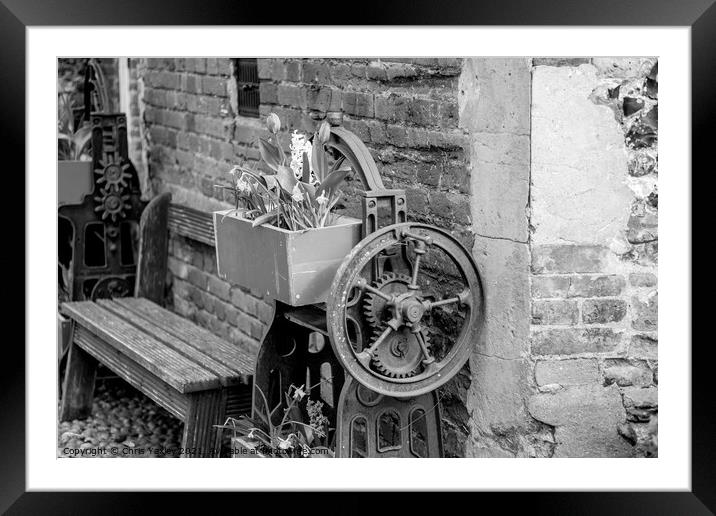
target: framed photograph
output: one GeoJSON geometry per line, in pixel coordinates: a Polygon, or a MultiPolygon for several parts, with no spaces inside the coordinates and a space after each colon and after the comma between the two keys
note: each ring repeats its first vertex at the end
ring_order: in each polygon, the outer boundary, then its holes
{"type": "Polygon", "coordinates": [[[4,0],[1,8],[6,146],[25,169],[26,255],[25,350],[9,349],[11,363],[26,364],[24,375],[5,376],[5,486],[0,507],[12,513],[94,513],[138,506],[137,491],[204,491],[205,507],[216,505],[213,491],[409,491],[530,492],[529,496],[503,497],[541,513],[712,514],[715,509],[712,395],[706,346],[692,346],[691,259],[691,170],[706,154],[712,130],[716,9],[707,0],[674,8],[641,1],[618,6],[587,4],[417,7],[407,16],[391,4],[356,15],[348,27],[320,15],[306,27],[279,11],[270,22],[255,7],[176,3],[51,3],[4,0]]]}

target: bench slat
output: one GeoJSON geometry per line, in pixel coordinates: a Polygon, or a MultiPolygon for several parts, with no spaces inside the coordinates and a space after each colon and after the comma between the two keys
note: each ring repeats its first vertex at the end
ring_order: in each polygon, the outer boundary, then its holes
{"type": "Polygon", "coordinates": [[[169,210],[169,214],[168,227],[170,232],[204,243],[210,246],[215,246],[215,241],[213,219],[212,213],[208,213],[185,206],[176,204],[171,204],[169,210]]]}
{"type": "Polygon", "coordinates": [[[102,338],[132,359],[182,393],[217,388],[220,384],[219,377],[148,335],[92,301],[62,303],[63,312],[96,335],[102,338]]]}
{"type": "Polygon", "coordinates": [[[74,333],[74,342],[120,377],[178,418],[183,419],[187,412],[188,405],[186,396],[178,392],[168,384],[133,361],[84,327],[78,327],[74,333]]]}
{"type": "Polygon", "coordinates": [[[223,340],[211,332],[183,318],[177,314],[165,309],[145,298],[116,298],[117,303],[131,310],[145,318],[159,325],[171,334],[235,370],[243,372],[246,376],[247,382],[254,371],[256,351],[248,350],[223,340]]]}
{"type": "Polygon", "coordinates": [[[149,335],[164,343],[184,356],[220,377],[222,385],[233,385],[242,383],[243,372],[218,361],[208,354],[180,339],[159,326],[159,322],[155,320],[151,321],[140,316],[113,300],[101,299],[96,302],[100,305],[149,335]]]}

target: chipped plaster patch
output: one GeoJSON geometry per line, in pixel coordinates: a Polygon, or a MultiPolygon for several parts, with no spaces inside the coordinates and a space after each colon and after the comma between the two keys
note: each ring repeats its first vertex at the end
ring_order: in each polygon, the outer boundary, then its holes
{"type": "Polygon", "coordinates": [[[535,244],[599,244],[609,246],[626,225],[633,195],[626,183],[628,173],[623,131],[609,107],[595,104],[590,98],[600,81],[596,67],[585,64],[576,68],[538,66],[533,71],[532,122],[532,179],[531,202],[533,233],[532,237],[535,244]]]}

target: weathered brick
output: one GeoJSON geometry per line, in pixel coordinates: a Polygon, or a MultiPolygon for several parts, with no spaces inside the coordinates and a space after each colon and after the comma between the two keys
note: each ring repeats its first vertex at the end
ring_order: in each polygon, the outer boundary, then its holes
{"type": "Polygon", "coordinates": [[[169,271],[175,276],[179,278],[184,280],[188,278],[189,266],[184,262],[170,255],[167,259],[167,263],[169,271]]]}
{"type": "Polygon", "coordinates": [[[570,285],[570,277],[564,276],[535,276],[531,278],[531,293],[532,297],[537,299],[542,298],[565,298],[570,285]]]}
{"type": "Polygon", "coordinates": [[[199,73],[206,73],[206,58],[188,58],[184,60],[187,71],[191,71],[199,73]]]}
{"type": "Polygon", "coordinates": [[[386,78],[389,82],[398,79],[414,78],[418,75],[418,71],[415,66],[405,63],[388,62],[384,63],[386,78]]]}
{"type": "Polygon", "coordinates": [[[258,58],[257,61],[257,70],[259,79],[272,79],[272,60],[265,58],[258,58]]]}
{"type": "Polygon", "coordinates": [[[245,305],[247,296],[240,287],[232,287],[230,294],[230,301],[234,307],[242,307],[245,305]]]}
{"type": "Polygon", "coordinates": [[[227,88],[227,79],[221,77],[203,76],[201,83],[201,91],[207,94],[219,96],[226,96],[227,88]]]}
{"type": "Polygon", "coordinates": [[[203,309],[207,312],[213,314],[216,298],[210,294],[205,292],[201,293],[203,309]]]}
{"type": "Polygon", "coordinates": [[[626,316],[626,301],[619,299],[588,299],[583,302],[582,309],[582,319],[585,324],[601,324],[617,322],[621,321],[626,316]]]}
{"type": "Polygon", "coordinates": [[[378,61],[372,61],[366,68],[366,74],[368,78],[372,80],[383,81],[387,80],[388,74],[387,76],[386,66],[382,62],[378,61]]]}
{"type": "Polygon", "coordinates": [[[625,408],[627,412],[627,416],[630,421],[649,421],[652,414],[656,413],[658,406],[658,391],[656,387],[648,387],[644,388],[638,387],[625,387],[623,390],[623,399],[625,408]]]}
{"type": "Polygon", "coordinates": [[[263,301],[259,301],[258,306],[258,316],[260,321],[266,324],[272,321],[274,315],[274,311],[273,306],[263,301]]]}
{"type": "Polygon", "coordinates": [[[364,92],[355,92],[347,91],[343,93],[343,108],[346,114],[364,117],[374,117],[374,98],[372,93],[364,92]]]}
{"type": "Polygon", "coordinates": [[[328,86],[323,86],[313,85],[305,90],[307,107],[310,109],[316,110],[324,112],[329,111],[340,111],[342,94],[339,89],[328,86]]]}
{"type": "Polygon", "coordinates": [[[375,95],[374,102],[375,117],[379,119],[386,120],[392,122],[401,122],[409,119],[410,99],[391,92],[389,95],[375,95]]]}
{"type": "Polygon", "coordinates": [[[532,355],[567,355],[583,353],[598,353],[613,352],[621,341],[622,333],[609,328],[590,328],[586,329],[570,328],[552,329],[532,332],[532,355]]]}
{"type": "Polygon", "coordinates": [[[629,281],[632,286],[639,287],[652,287],[657,285],[657,278],[655,274],[649,273],[631,273],[629,276],[629,281]]]}
{"type": "Polygon", "coordinates": [[[600,272],[605,268],[609,249],[601,246],[588,245],[584,246],[574,245],[541,245],[532,247],[532,271],[537,274],[548,273],[581,273],[600,272]]]}
{"type": "Polygon", "coordinates": [[[216,299],[214,303],[214,312],[218,320],[222,321],[226,321],[226,303],[225,303],[218,299],[216,299]]]}
{"type": "Polygon", "coordinates": [[[633,296],[631,301],[632,313],[632,327],[637,330],[648,331],[656,330],[658,327],[658,295],[655,291],[644,297],[633,296]]]}
{"type": "Polygon", "coordinates": [[[312,82],[320,84],[326,84],[330,83],[331,71],[329,66],[320,62],[308,60],[303,63],[303,82],[312,82]]]}
{"type": "Polygon", "coordinates": [[[559,300],[539,300],[532,303],[532,324],[557,325],[573,325],[578,322],[579,314],[578,305],[576,301],[559,300]]]}
{"type": "Polygon", "coordinates": [[[574,276],[570,277],[570,283],[567,295],[569,297],[606,297],[620,295],[625,285],[625,281],[622,276],[614,275],[610,276],[574,276]]]}
{"type": "Polygon", "coordinates": [[[636,335],[632,336],[628,351],[628,356],[630,357],[650,359],[654,360],[658,358],[658,343],[657,339],[649,335],[636,335]]]}
{"type": "Polygon", "coordinates": [[[215,58],[207,58],[206,61],[206,72],[209,74],[213,75],[217,75],[219,72],[218,64],[218,60],[215,58]]]}
{"type": "Polygon", "coordinates": [[[295,107],[299,107],[305,109],[307,106],[307,100],[306,89],[300,86],[289,84],[280,84],[278,87],[278,103],[284,105],[295,107]]]}
{"type": "Polygon", "coordinates": [[[301,60],[289,60],[284,62],[285,70],[284,76],[285,80],[293,82],[299,82],[301,79],[301,60]]]}
{"type": "Polygon", "coordinates": [[[615,382],[619,386],[637,386],[644,387],[653,384],[653,374],[646,361],[640,360],[612,359],[607,359],[604,363],[604,374],[605,386],[615,382]]]}
{"type": "Polygon", "coordinates": [[[579,58],[557,57],[551,57],[547,58],[533,58],[533,66],[572,66],[576,67],[582,64],[587,64],[591,62],[591,58],[579,58]]]}
{"type": "Polygon", "coordinates": [[[250,329],[250,334],[252,338],[259,340],[263,337],[265,327],[260,321],[256,320],[252,320],[250,324],[251,324],[250,329]]]}
{"type": "Polygon", "coordinates": [[[192,285],[206,291],[209,279],[209,276],[204,273],[200,270],[193,266],[189,268],[187,279],[192,285]]]}
{"type": "Polygon", "coordinates": [[[276,104],[279,102],[278,98],[278,85],[274,83],[262,81],[259,85],[259,92],[261,103],[266,104],[276,104]]]}
{"type": "Polygon", "coordinates": [[[634,244],[651,242],[658,239],[658,218],[656,210],[652,209],[645,209],[644,213],[640,214],[632,214],[629,219],[627,226],[627,240],[634,244]]]}
{"type": "Polygon", "coordinates": [[[577,385],[590,384],[598,382],[599,376],[599,371],[598,364],[596,359],[570,359],[566,360],[540,360],[535,363],[535,382],[540,386],[552,384],[567,385],[577,385]]]}

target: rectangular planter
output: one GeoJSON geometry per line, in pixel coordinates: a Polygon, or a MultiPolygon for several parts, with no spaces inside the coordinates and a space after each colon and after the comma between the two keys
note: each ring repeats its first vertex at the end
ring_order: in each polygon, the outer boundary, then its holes
{"type": "Polygon", "coordinates": [[[93,193],[93,186],[92,161],[58,161],[58,206],[69,204],[75,205],[83,202],[85,195],[93,193]]]}
{"type": "Polygon", "coordinates": [[[218,275],[231,283],[259,291],[264,296],[295,306],[325,302],[336,272],[343,260],[361,239],[361,221],[350,217],[339,217],[335,226],[298,231],[291,231],[267,225],[252,227],[252,222],[242,218],[231,210],[214,212],[214,219],[218,275]]]}

